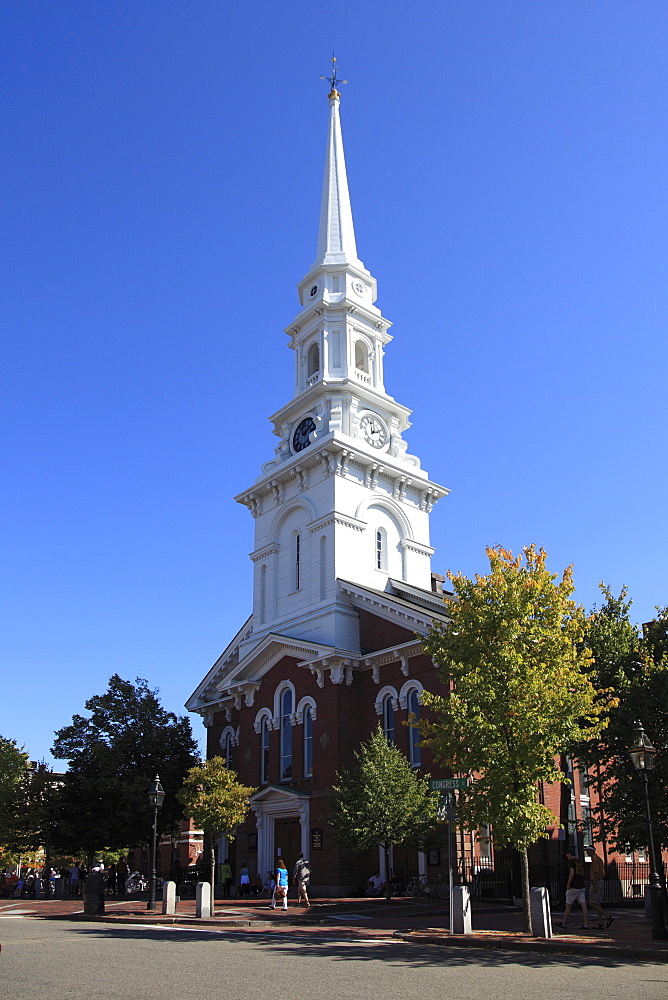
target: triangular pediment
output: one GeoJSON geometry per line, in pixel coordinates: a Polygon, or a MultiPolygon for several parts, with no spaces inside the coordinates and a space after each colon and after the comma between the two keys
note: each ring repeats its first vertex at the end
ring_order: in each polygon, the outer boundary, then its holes
{"type": "Polygon", "coordinates": [[[310,797],[310,793],[306,791],[299,791],[291,787],[276,785],[266,785],[249,798],[249,802],[252,807],[261,803],[281,801],[289,801],[296,802],[304,799],[310,797]]]}

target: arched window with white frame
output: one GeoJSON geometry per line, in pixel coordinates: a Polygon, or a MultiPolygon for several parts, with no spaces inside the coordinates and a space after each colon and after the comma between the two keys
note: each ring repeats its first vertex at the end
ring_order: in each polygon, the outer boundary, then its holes
{"type": "Polygon", "coordinates": [[[280,698],[280,781],[289,780],[292,776],[292,724],[293,702],[293,693],[291,688],[287,687],[282,692],[280,698]]]}
{"type": "Polygon", "coordinates": [[[269,782],[270,750],[270,721],[268,717],[264,716],[261,721],[260,736],[260,784],[266,784],[269,782]]]}
{"type": "Polygon", "coordinates": [[[327,575],[326,571],[327,567],[327,540],[325,535],[322,535],[320,541],[319,577],[320,593],[320,601],[324,600],[326,596],[326,591],[327,575]]]}
{"type": "Polygon", "coordinates": [[[231,726],[227,726],[223,731],[220,738],[221,755],[224,761],[227,769],[231,771],[233,764],[233,748],[236,742],[235,737],[235,731],[231,726]]]}
{"type": "Polygon", "coordinates": [[[259,748],[260,752],[259,757],[260,762],[259,767],[259,772],[260,784],[267,784],[269,780],[270,754],[270,734],[272,727],[272,712],[267,708],[263,708],[258,713],[255,719],[254,728],[259,737],[259,748]]]}
{"type": "Polygon", "coordinates": [[[375,569],[382,571],[387,571],[387,533],[384,527],[377,527],[375,535],[375,551],[374,555],[375,569]]]}
{"type": "Polygon", "coordinates": [[[389,743],[395,743],[395,720],[394,699],[391,694],[387,694],[383,699],[382,704],[382,719],[383,731],[389,743]]]}
{"type": "Polygon", "coordinates": [[[309,378],[320,371],[320,350],[318,342],[313,342],[309,348],[308,353],[308,361],[307,365],[309,378]]]}
{"type": "Polygon", "coordinates": [[[302,540],[300,531],[295,531],[292,538],[293,556],[292,579],[292,587],[293,591],[299,591],[301,587],[302,549],[302,540]]]}
{"type": "MultiPolygon", "coordinates": [[[[420,732],[418,728],[414,725],[409,725],[409,761],[413,767],[421,767],[421,755],[420,732]]],[[[407,702],[407,707],[410,721],[415,722],[419,722],[420,716],[420,693],[415,687],[409,691],[407,702]]]]}
{"type": "Polygon", "coordinates": [[[267,573],[267,568],[266,564],[262,564],[260,572],[260,611],[259,613],[260,623],[264,623],[266,619],[266,603],[267,573]]]}
{"type": "Polygon", "coordinates": [[[367,345],[363,340],[359,339],[355,341],[355,368],[368,374],[369,370],[369,353],[367,345]]]}
{"type": "Polygon", "coordinates": [[[313,771],[313,717],[311,705],[306,705],[303,712],[303,765],[304,777],[312,777],[313,771]]]}

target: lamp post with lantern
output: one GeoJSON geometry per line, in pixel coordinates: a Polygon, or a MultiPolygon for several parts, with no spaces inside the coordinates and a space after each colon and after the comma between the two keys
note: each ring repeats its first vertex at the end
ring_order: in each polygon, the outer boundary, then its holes
{"type": "Polygon", "coordinates": [[[652,938],[656,940],[663,940],[668,939],[668,931],[664,922],[664,891],[659,871],[653,835],[649,796],[648,779],[647,772],[653,768],[657,752],[647,736],[640,722],[635,725],[635,745],[628,751],[637,774],[642,775],[643,781],[648,842],[650,861],[650,872],[649,876],[652,917],[652,938]]]}
{"type": "Polygon", "coordinates": [[[152,847],[151,854],[151,871],[149,887],[149,896],[147,906],[147,910],[156,910],[156,883],[157,879],[156,866],[157,842],[157,828],[158,810],[162,808],[165,792],[157,774],[149,789],[148,794],[149,801],[153,809],[152,847]]]}

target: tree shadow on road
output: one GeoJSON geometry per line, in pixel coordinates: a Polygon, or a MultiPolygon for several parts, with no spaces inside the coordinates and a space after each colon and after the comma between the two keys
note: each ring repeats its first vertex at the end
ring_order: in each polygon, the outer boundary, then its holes
{"type": "Polygon", "coordinates": [[[306,957],[345,961],[372,961],[407,967],[506,967],[514,965],[524,968],[542,969],[555,966],[577,969],[588,967],[614,968],[630,965],[659,965],[668,970],[664,962],[638,959],[632,954],[625,956],[612,955],[603,957],[585,954],[551,954],[505,950],[497,948],[465,948],[396,941],[390,939],[369,941],[318,931],[312,933],[283,931],[194,930],[150,927],[112,926],[96,922],[95,926],[76,924],[71,927],[72,932],[87,937],[109,938],[163,942],[197,942],[221,948],[228,943],[242,944],[299,960],[306,957]]]}

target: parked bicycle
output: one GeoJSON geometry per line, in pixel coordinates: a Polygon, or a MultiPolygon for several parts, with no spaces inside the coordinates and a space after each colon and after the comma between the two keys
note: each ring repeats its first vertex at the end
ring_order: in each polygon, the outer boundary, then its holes
{"type": "Polygon", "coordinates": [[[149,886],[147,878],[139,872],[134,872],[127,878],[125,885],[125,893],[133,893],[147,891],[149,886]]]}
{"type": "Polygon", "coordinates": [[[439,873],[430,880],[426,875],[420,875],[410,880],[407,886],[407,892],[415,898],[418,898],[424,895],[431,895],[436,896],[441,899],[449,899],[449,877],[447,873],[439,873]]]}

